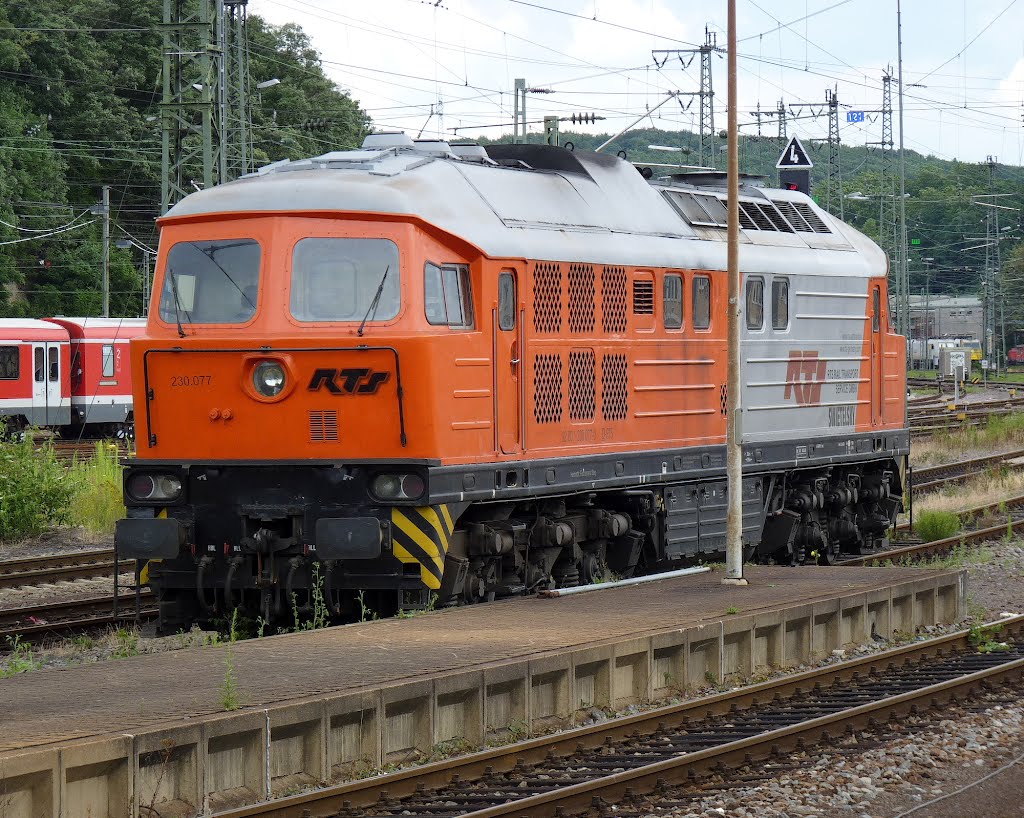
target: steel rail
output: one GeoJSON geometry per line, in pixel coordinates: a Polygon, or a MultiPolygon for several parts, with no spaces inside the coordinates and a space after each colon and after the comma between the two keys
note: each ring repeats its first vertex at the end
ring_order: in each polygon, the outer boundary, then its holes
{"type": "MultiPolygon", "coordinates": [[[[0,561],[0,588],[8,588],[75,579],[113,576],[115,563],[113,549],[106,548],[60,554],[0,561]]],[[[126,573],[134,570],[131,561],[125,560],[121,567],[126,573]]]]}
{"type": "MultiPolygon", "coordinates": [[[[126,593],[119,596],[120,612],[116,617],[113,612],[114,595],[93,596],[0,609],[0,641],[33,635],[82,630],[88,628],[135,620],[134,593],[126,593]]],[[[151,593],[144,588],[140,598],[143,604],[140,614],[147,619],[155,615],[156,610],[151,603],[151,593]]]]}
{"type": "MultiPolygon", "coordinates": [[[[758,708],[772,699],[799,696],[817,686],[849,682],[883,668],[965,654],[970,648],[970,631],[963,631],[834,665],[818,668],[697,700],[653,709],[647,712],[361,780],[216,813],[215,818],[250,818],[257,816],[280,818],[306,818],[315,814],[331,814],[340,809],[367,808],[388,801],[519,768],[560,755],[559,748],[595,749],[611,741],[659,732],[668,723],[686,719],[689,726],[702,719],[758,708]]],[[[559,807],[588,807],[595,796],[617,801],[627,788],[651,789],[660,781],[686,778],[689,770],[710,768],[726,761],[747,762],[753,753],[768,755],[768,748],[794,745],[802,738],[818,739],[824,730],[855,722],[864,726],[889,714],[905,714],[922,701],[947,700],[954,693],[1006,674],[1024,674],[1024,658],[1016,658],[998,665],[937,683],[762,733],[640,767],[510,803],[464,814],[478,818],[507,815],[549,816],[559,807]]],[[[1018,638],[1024,628],[1024,615],[1000,620],[1000,624],[1018,638]]]]}

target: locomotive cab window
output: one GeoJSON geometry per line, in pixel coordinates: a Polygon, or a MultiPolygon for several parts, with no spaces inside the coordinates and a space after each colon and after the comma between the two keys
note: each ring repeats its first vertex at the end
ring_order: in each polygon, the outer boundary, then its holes
{"type": "Polygon", "coordinates": [[[789,279],[774,279],[772,283],[772,326],[774,330],[786,330],[789,325],[789,279]]]}
{"type": "Polygon", "coordinates": [[[693,328],[699,330],[706,330],[710,328],[711,320],[711,279],[706,276],[695,276],[692,281],[692,318],[693,328]]]}
{"type": "Polygon", "coordinates": [[[244,323],[254,317],[256,310],[261,258],[260,245],[252,239],[224,239],[209,241],[185,241],[174,244],[168,253],[159,307],[160,318],[168,324],[244,323]]]}
{"type": "Polygon", "coordinates": [[[498,318],[499,328],[503,331],[510,331],[515,329],[516,319],[516,288],[514,276],[511,272],[505,271],[499,275],[498,290],[498,318]]]}
{"type": "Polygon", "coordinates": [[[0,380],[17,380],[20,375],[20,359],[19,348],[16,346],[0,346],[0,380]]]}
{"type": "Polygon", "coordinates": [[[675,274],[666,274],[664,279],[663,292],[663,320],[665,329],[681,329],[683,324],[683,279],[681,275],[675,274]]]}
{"type": "Polygon", "coordinates": [[[398,247],[389,239],[327,238],[314,237],[302,239],[296,243],[293,255],[290,302],[291,316],[302,322],[362,322],[385,321],[397,317],[400,307],[400,280],[398,247]]]}
{"type": "Polygon", "coordinates": [[[428,322],[433,325],[445,325],[456,328],[471,328],[473,324],[473,315],[471,289],[468,265],[438,265],[427,261],[424,272],[424,286],[425,312],[428,322]]]}
{"type": "Polygon", "coordinates": [[[747,330],[763,330],[764,322],[764,307],[763,303],[764,293],[764,279],[759,277],[747,278],[746,285],[745,310],[747,330]]]}

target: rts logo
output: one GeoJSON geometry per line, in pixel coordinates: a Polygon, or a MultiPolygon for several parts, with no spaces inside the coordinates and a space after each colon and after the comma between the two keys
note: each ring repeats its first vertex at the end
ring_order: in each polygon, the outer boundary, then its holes
{"type": "Polygon", "coordinates": [[[793,395],[798,406],[820,406],[822,387],[825,381],[827,361],[819,358],[818,351],[810,350],[806,351],[794,350],[790,352],[787,368],[784,399],[789,400],[793,395]]]}
{"type": "Polygon", "coordinates": [[[308,387],[308,391],[318,391],[323,389],[335,395],[349,394],[375,394],[383,383],[388,381],[390,373],[386,371],[376,371],[366,368],[348,368],[339,370],[332,368],[318,368],[314,372],[308,387]]]}

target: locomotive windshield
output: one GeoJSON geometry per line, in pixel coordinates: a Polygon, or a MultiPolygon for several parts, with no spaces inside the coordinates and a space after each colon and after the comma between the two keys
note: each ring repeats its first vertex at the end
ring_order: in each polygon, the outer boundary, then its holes
{"type": "Polygon", "coordinates": [[[228,239],[209,241],[184,241],[173,245],[168,254],[159,309],[161,319],[170,324],[243,323],[252,318],[256,310],[261,254],[259,243],[250,239],[228,239]]]}
{"type": "Polygon", "coordinates": [[[370,321],[388,320],[397,316],[400,307],[399,252],[393,241],[383,239],[341,238],[306,238],[296,243],[293,257],[290,303],[291,314],[298,320],[311,322],[370,321]]]}

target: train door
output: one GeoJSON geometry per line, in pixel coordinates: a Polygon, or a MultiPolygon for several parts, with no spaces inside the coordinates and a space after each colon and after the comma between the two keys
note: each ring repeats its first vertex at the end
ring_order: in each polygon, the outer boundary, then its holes
{"type": "Polygon", "coordinates": [[[511,454],[517,453],[521,446],[522,389],[522,316],[519,306],[518,276],[514,269],[503,269],[498,277],[498,304],[493,316],[493,354],[494,360],[493,379],[496,449],[502,453],[511,454]]]}
{"type": "Polygon", "coordinates": [[[873,285],[872,290],[871,313],[871,401],[872,426],[879,426],[882,420],[882,391],[883,377],[882,368],[884,363],[883,358],[882,341],[881,290],[879,285],[873,285]]]}
{"type": "Polygon", "coordinates": [[[59,413],[62,401],[60,369],[60,345],[56,343],[41,343],[33,343],[33,405],[35,417],[32,422],[48,425],[60,422],[59,413]]]}

